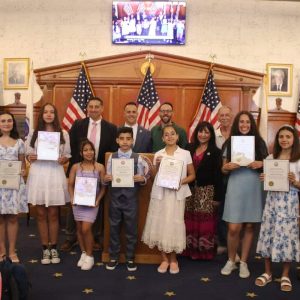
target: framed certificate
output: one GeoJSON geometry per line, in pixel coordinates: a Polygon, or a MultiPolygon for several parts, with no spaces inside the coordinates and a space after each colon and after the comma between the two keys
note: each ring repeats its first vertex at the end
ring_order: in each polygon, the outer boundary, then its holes
{"type": "Polygon", "coordinates": [[[265,175],[264,186],[264,190],[269,191],[277,191],[288,192],[289,190],[289,182],[288,178],[289,168],[289,162],[288,160],[266,159],[264,161],[264,171],[265,175]]]}
{"type": "Polygon", "coordinates": [[[20,175],[8,175],[0,174],[0,188],[10,189],[14,189],[19,190],[20,182],[20,175]]]}
{"type": "Polygon", "coordinates": [[[60,136],[60,132],[54,132],[40,131],[38,132],[37,145],[37,159],[40,160],[52,160],[57,161],[59,157],[60,136]]]}
{"type": "Polygon", "coordinates": [[[231,162],[239,164],[241,166],[246,166],[250,164],[251,162],[255,161],[255,137],[253,136],[232,136],[231,139],[231,162]]]}
{"type": "Polygon", "coordinates": [[[21,167],[22,163],[21,161],[15,161],[5,160],[1,160],[0,163],[0,174],[15,175],[19,175],[21,171],[21,167]]]}
{"type": "Polygon", "coordinates": [[[134,187],[134,178],[133,180],[134,172],[134,159],[132,158],[128,159],[118,158],[113,158],[112,161],[112,174],[113,178],[112,183],[112,187],[134,187]]]}
{"type": "Polygon", "coordinates": [[[74,194],[74,198],[73,203],[77,205],[90,206],[95,206],[98,179],[93,177],[84,177],[76,176],[75,183],[74,194]]]}
{"type": "Polygon", "coordinates": [[[179,189],[180,185],[183,166],[184,162],[180,160],[178,160],[171,158],[163,157],[160,163],[156,181],[156,185],[167,188],[174,189],[179,189]]]}

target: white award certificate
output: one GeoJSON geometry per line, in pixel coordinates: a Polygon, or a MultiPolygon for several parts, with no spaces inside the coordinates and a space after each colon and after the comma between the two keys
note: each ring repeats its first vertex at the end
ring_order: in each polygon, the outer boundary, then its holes
{"type": "Polygon", "coordinates": [[[264,172],[265,176],[264,183],[264,190],[269,191],[277,191],[288,192],[289,190],[289,182],[288,178],[289,168],[289,162],[288,160],[266,159],[264,161],[264,172]]]}
{"type": "Polygon", "coordinates": [[[0,163],[0,174],[11,175],[19,175],[21,171],[21,167],[22,163],[21,161],[15,161],[5,160],[1,160],[0,163]]]}
{"type": "Polygon", "coordinates": [[[255,161],[255,140],[254,136],[232,136],[231,139],[231,162],[238,164],[241,166],[246,166],[250,164],[251,162],[255,161]]]}
{"type": "Polygon", "coordinates": [[[0,188],[10,189],[14,189],[19,190],[20,180],[20,175],[6,175],[0,174],[0,188]]]}
{"type": "Polygon", "coordinates": [[[76,176],[75,182],[74,195],[73,204],[87,206],[95,206],[96,199],[97,187],[98,179],[93,177],[84,177],[76,176]]]}
{"type": "Polygon", "coordinates": [[[157,174],[156,185],[167,188],[171,189],[175,189],[178,190],[180,186],[182,171],[184,163],[183,161],[174,159],[172,158],[163,157],[160,163],[159,169],[157,174]]]}
{"type": "Polygon", "coordinates": [[[112,187],[134,187],[134,178],[133,180],[134,172],[134,159],[132,158],[128,159],[124,158],[113,158],[112,161],[112,174],[113,178],[112,183],[112,187]]]}
{"type": "Polygon", "coordinates": [[[37,145],[37,159],[40,160],[52,160],[57,161],[59,157],[60,136],[60,132],[54,132],[40,131],[38,132],[37,145]]]}

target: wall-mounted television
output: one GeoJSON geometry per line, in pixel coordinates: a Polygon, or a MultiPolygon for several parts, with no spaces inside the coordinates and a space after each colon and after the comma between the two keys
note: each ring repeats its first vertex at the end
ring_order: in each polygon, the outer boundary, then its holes
{"type": "Polygon", "coordinates": [[[138,45],[184,45],[186,40],[186,1],[126,1],[113,1],[112,8],[112,40],[113,44],[138,45]]]}

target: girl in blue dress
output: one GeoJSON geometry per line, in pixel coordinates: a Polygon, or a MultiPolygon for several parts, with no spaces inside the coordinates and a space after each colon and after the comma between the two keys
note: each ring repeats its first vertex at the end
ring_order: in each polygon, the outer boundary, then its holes
{"type": "Polygon", "coordinates": [[[95,157],[95,148],[92,142],[87,139],[82,141],[80,148],[80,154],[82,158],[82,161],[72,166],[69,176],[68,189],[70,194],[70,198],[73,209],[74,218],[76,222],[77,232],[77,236],[82,253],[77,265],[82,270],[89,270],[94,266],[93,248],[94,240],[92,232],[92,226],[96,219],[99,208],[100,201],[103,197],[105,193],[105,187],[102,186],[101,189],[97,188],[97,193],[95,201],[95,206],[74,205],[74,191],[76,176],[85,177],[93,177],[98,179],[98,187],[101,179],[102,182],[105,173],[105,169],[103,165],[96,162],[95,157]]]}
{"type": "Polygon", "coordinates": [[[242,240],[241,251],[241,257],[239,269],[239,277],[246,278],[250,276],[247,264],[247,260],[253,239],[255,224],[261,222],[263,203],[263,193],[261,183],[259,179],[263,164],[263,160],[268,154],[266,145],[259,133],[253,117],[249,111],[241,111],[236,116],[233,122],[230,135],[223,147],[223,163],[222,172],[229,175],[224,207],[223,220],[228,223],[228,234],[227,238],[228,254],[228,261],[221,271],[221,275],[230,275],[233,270],[237,269],[235,260],[240,240],[240,232],[244,232],[242,240]],[[254,136],[255,140],[255,160],[245,167],[242,167],[235,163],[231,162],[231,136],[254,136]]]}
{"type": "Polygon", "coordinates": [[[5,236],[7,231],[8,244],[9,248],[8,255],[13,262],[18,263],[19,259],[15,250],[18,228],[18,213],[27,213],[28,209],[25,185],[22,176],[25,176],[25,149],[23,141],[19,137],[15,120],[13,115],[9,113],[0,113],[0,160],[20,161],[22,162],[21,171],[21,176],[19,188],[18,190],[14,189],[0,188],[0,260],[2,260],[3,256],[7,255],[5,243],[6,245],[5,236]]]}
{"type": "MultiPolygon", "coordinates": [[[[291,125],[284,125],[278,131],[275,138],[273,155],[271,155],[267,158],[274,159],[290,160],[290,170],[288,177],[290,184],[290,188],[288,192],[281,192],[269,191],[267,195],[257,247],[257,252],[264,258],[265,264],[265,272],[255,280],[255,284],[262,287],[272,281],[272,277],[271,262],[282,262],[283,266],[281,281],[281,291],[292,291],[292,285],[289,277],[289,273],[291,262],[295,261],[299,262],[300,257],[298,216],[299,212],[299,204],[298,193],[300,186],[300,154],[298,133],[291,125]]],[[[261,179],[264,180],[264,174],[261,174],[261,179]]]]}

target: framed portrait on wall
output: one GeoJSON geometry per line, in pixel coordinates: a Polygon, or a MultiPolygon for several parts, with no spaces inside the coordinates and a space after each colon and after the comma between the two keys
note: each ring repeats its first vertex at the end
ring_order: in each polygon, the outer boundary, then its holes
{"type": "Polygon", "coordinates": [[[291,64],[276,64],[268,63],[267,66],[268,89],[268,95],[279,96],[292,96],[292,87],[293,75],[292,73],[293,69],[293,65],[291,64]]]}
{"type": "Polygon", "coordinates": [[[4,58],[4,89],[27,89],[29,85],[29,64],[30,59],[28,58],[4,58]]]}

